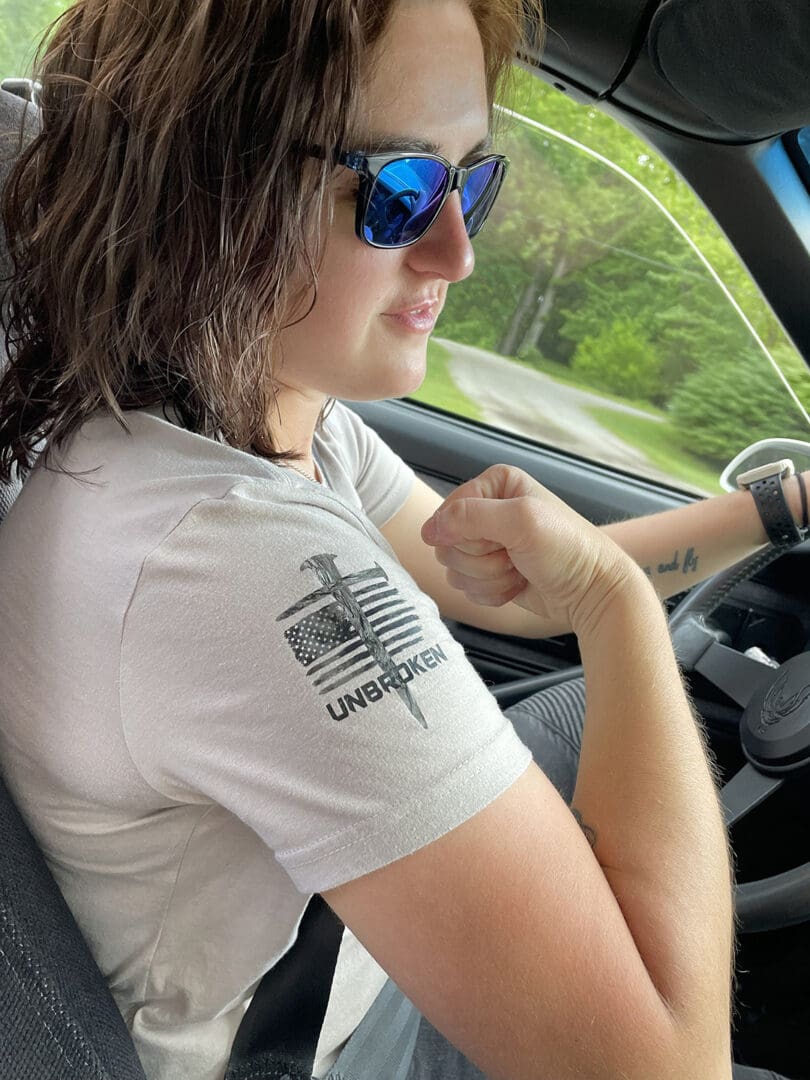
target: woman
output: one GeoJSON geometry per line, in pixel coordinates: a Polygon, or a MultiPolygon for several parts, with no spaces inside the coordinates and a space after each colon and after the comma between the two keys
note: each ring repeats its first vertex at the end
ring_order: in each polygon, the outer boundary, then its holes
{"type": "MultiPolygon", "coordinates": [[[[473,271],[472,234],[495,198],[505,165],[490,149],[491,100],[516,44],[521,3],[456,0],[258,0],[254,3],[82,0],[64,16],[42,64],[43,132],[14,173],[7,225],[19,275],[11,293],[14,361],[0,388],[0,438],[5,469],[47,436],[50,451],[31,476],[0,535],[4,667],[2,768],[120,1005],[149,1078],[222,1078],[257,982],[286,1009],[322,952],[303,953],[291,982],[287,961],[304,949],[310,896],[320,893],[346,924],[312,1064],[315,1076],[490,1076],[494,1079],[569,1075],[725,1079],[732,1075],[729,1029],[732,924],[729,856],[710,768],[680,683],[658,598],[635,560],[520,471],[496,466],[458,491],[443,507],[350,411],[327,402],[407,395],[423,379],[427,338],[451,285],[473,271]],[[438,613],[531,635],[571,627],[579,637],[590,694],[573,815],[540,770],[440,622],[438,613]],[[381,1067],[365,1030],[387,973],[460,1053],[423,1022],[411,1064],[412,1039],[381,1067]]],[[[764,541],[748,495],[612,532],[643,565],[688,538],[706,572],[764,541]]]]}

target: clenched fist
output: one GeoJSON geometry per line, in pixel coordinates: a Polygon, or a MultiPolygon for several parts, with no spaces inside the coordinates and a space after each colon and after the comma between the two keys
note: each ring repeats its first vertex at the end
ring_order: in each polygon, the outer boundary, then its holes
{"type": "Polygon", "coordinates": [[[434,547],[437,560],[447,568],[448,583],[464,592],[469,599],[482,605],[499,606],[512,601],[542,617],[568,625],[577,633],[594,629],[607,603],[624,588],[646,580],[637,566],[612,540],[520,469],[498,464],[457,488],[422,527],[422,540],[434,547]]]}

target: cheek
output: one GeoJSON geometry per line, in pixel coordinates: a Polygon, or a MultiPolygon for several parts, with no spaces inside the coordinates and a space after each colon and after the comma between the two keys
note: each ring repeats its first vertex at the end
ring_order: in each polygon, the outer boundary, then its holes
{"type": "Polygon", "coordinates": [[[352,234],[352,244],[335,246],[327,253],[319,274],[318,299],[312,314],[321,327],[326,323],[334,330],[356,330],[381,315],[395,290],[396,272],[391,254],[366,247],[352,234]]]}

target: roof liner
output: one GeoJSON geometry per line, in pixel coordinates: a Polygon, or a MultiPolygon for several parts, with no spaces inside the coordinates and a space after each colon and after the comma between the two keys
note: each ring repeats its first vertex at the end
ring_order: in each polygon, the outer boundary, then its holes
{"type": "Polygon", "coordinates": [[[738,135],[754,139],[810,124],[810,2],[806,0],[666,0],[652,19],[648,41],[652,61],[671,87],[686,101],[713,122],[738,135]]]}
{"type": "Polygon", "coordinates": [[[754,141],[810,124],[810,0],[575,0],[546,0],[547,34],[541,51],[529,45],[526,57],[544,79],[584,100],[606,100],[657,123],[703,139],[730,143],[754,141]]]}

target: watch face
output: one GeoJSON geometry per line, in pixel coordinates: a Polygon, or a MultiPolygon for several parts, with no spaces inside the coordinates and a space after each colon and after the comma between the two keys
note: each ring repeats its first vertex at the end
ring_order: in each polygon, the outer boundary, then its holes
{"type": "Polygon", "coordinates": [[[762,465],[739,474],[736,481],[739,488],[746,488],[757,481],[772,476],[778,476],[783,479],[794,474],[795,470],[793,463],[790,459],[785,458],[762,465]]]}

